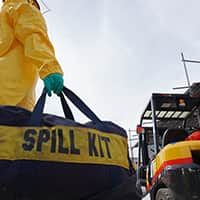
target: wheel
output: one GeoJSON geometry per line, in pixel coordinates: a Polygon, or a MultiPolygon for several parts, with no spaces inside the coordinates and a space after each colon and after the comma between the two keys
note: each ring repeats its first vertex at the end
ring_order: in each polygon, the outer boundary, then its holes
{"type": "Polygon", "coordinates": [[[154,200],[176,200],[173,194],[170,189],[166,188],[162,188],[158,190],[156,195],[156,199],[154,200]]]}

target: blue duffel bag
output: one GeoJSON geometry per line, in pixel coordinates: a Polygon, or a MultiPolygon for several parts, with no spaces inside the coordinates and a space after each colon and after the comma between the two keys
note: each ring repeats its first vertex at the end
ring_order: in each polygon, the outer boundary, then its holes
{"type": "MultiPolygon", "coordinates": [[[[128,152],[127,135],[125,130],[112,122],[102,121],[90,110],[86,104],[69,89],[65,88],[60,96],[65,118],[49,114],[43,114],[46,96],[46,91],[44,90],[35,107],[34,111],[30,112],[22,108],[10,106],[0,106],[0,199],[39,200],[62,200],[97,199],[103,195],[112,195],[112,191],[124,184],[132,179],[129,193],[130,199],[138,199],[135,194],[135,184],[133,171],[129,161],[128,152]],[[65,96],[84,114],[91,120],[87,124],[83,124],[76,122],[64,96],[65,96]]],[[[119,199],[127,199],[121,196],[119,199]]]]}

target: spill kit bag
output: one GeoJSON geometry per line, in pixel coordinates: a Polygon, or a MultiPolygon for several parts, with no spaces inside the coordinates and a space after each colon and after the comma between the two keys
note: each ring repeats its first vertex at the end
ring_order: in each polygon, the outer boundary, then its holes
{"type": "MultiPolygon", "coordinates": [[[[131,177],[131,169],[128,154],[127,134],[124,129],[113,123],[106,121],[102,121],[87,107],[85,103],[70,90],[65,87],[60,97],[65,117],[64,118],[48,114],[43,114],[46,96],[46,91],[44,90],[35,107],[34,111],[30,112],[22,108],[10,106],[0,106],[0,199],[27,199],[34,199],[57,200],[67,199],[71,200],[76,199],[91,199],[107,191],[108,192],[122,184],[131,177]],[[64,96],[65,96],[84,114],[92,121],[84,124],[76,122],[64,96]]],[[[134,193],[135,184],[132,187],[134,193]]]]}

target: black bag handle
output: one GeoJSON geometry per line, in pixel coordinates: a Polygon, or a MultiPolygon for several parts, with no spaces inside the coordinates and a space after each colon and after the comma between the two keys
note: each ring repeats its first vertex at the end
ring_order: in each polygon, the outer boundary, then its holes
{"type": "Polygon", "coordinates": [[[86,116],[92,121],[96,123],[101,123],[101,121],[96,115],[82,100],[74,93],[69,89],[65,87],[63,88],[63,92],[68,99],[86,116]]]}
{"type": "MultiPolygon", "coordinates": [[[[74,93],[70,90],[68,88],[64,87],[62,92],[60,95],[60,97],[62,105],[63,110],[66,118],[73,120],[74,120],[74,118],[70,108],[69,107],[64,96],[64,95],[86,116],[92,121],[96,123],[101,123],[101,121],[87,105],[74,93]]],[[[46,97],[47,93],[45,89],[43,89],[43,91],[37,102],[33,111],[30,118],[28,125],[31,126],[40,126],[41,124],[43,112],[46,100],[46,97]]]]}
{"type": "MultiPolygon", "coordinates": [[[[31,115],[31,117],[29,121],[28,125],[33,126],[35,126],[40,125],[42,117],[45,104],[46,100],[46,97],[47,93],[45,88],[44,88],[40,97],[37,102],[33,112],[31,115]]],[[[74,120],[73,114],[72,114],[71,110],[68,105],[67,102],[62,93],[61,93],[60,97],[62,106],[65,116],[65,118],[69,119],[74,120]]]]}
{"type": "Polygon", "coordinates": [[[63,110],[64,113],[66,118],[69,119],[73,120],[74,121],[75,120],[71,110],[70,107],[69,107],[67,102],[63,94],[61,92],[60,97],[63,110]]]}

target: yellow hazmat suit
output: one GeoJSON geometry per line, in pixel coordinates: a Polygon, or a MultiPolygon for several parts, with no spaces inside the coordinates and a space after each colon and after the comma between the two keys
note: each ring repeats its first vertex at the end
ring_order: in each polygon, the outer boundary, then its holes
{"type": "Polygon", "coordinates": [[[6,0],[0,13],[0,105],[10,105],[19,106],[32,111],[35,101],[35,88],[38,76],[43,79],[48,75],[54,73],[63,73],[59,64],[55,57],[54,49],[48,37],[45,21],[39,10],[26,0],[6,0]]]}

